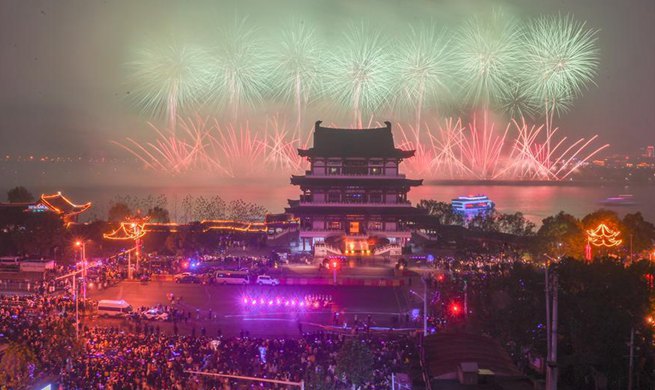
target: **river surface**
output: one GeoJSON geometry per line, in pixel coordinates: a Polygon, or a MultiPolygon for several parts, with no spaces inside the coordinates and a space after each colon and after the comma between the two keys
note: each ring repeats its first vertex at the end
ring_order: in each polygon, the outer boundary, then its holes
{"type": "MultiPolygon", "coordinates": [[[[86,218],[105,218],[110,202],[118,196],[130,195],[137,197],[165,194],[172,219],[182,213],[181,206],[182,200],[186,195],[210,197],[218,195],[227,202],[238,199],[259,204],[275,213],[283,211],[288,199],[298,199],[299,188],[291,185],[289,180],[290,174],[283,172],[273,177],[253,179],[227,179],[215,177],[193,177],[186,175],[173,178],[123,166],[101,167],[85,166],[83,170],[50,166],[45,169],[29,169],[5,166],[0,166],[0,200],[4,200],[4,195],[8,189],[18,185],[24,185],[36,195],[61,191],[76,203],[93,202],[94,207],[86,213],[86,218]]],[[[655,222],[655,208],[652,203],[655,198],[655,186],[589,185],[563,185],[515,184],[492,185],[485,183],[437,183],[425,181],[423,186],[413,188],[408,195],[413,204],[422,199],[433,199],[441,201],[449,201],[456,196],[483,194],[495,202],[497,209],[502,212],[523,212],[529,219],[538,224],[546,217],[562,210],[579,217],[604,206],[598,204],[601,200],[621,194],[632,194],[636,205],[607,207],[622,215],[629,212],[641,211],[647,220],[655,222]]]]}

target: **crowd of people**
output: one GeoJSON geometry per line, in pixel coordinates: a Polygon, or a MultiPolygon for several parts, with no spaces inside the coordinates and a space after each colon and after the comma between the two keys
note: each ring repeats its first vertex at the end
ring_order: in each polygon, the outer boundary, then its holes
{"type": "MultiPolygon", "coordinates": [[[[324,385],[339,389],[351,388],[349,377],[338,370],[338,354],[348,336],[323,333],[304,334],[301,338],[293,339],[278,338],[222,337],[217,338],[167,335],[160,333],[129,333],[109,328],[93,328],[84,332],[85,345],[84,356],[62,370],[60,377],[63,388],[68,389],[211,389],[240,388],[237,381],[225,378],[215,378],[192,374],[187,371],[199,371],[298,382],[312,377],[324,385]]],[[[412,362],[417,359],[416,342],[411,336],[397,336],[389,337],[368,336],[357,339],[369,348],[373,355],[370,379],[361,385],[361,389],[377,389],[390,387],[391,372],[407,372],[412,362]]],[[[257,383],[257,388],[288,388],[284,385],[257,383]]]]}
{"type": "MultiPolygon", "coordinates": [[[[229,379],[208,377],[191,374],[186,371],[199,371],[298,382],[305,379],[310,389],[312,379],[334,389],[350,388],[351,383],[347,373],[338,369],[338,354],[347,339],[354,339],[366,345],[373,355],[371,375],[361,389],[388,388],[391,372],[407,372],[417,359],[416,342],[412,335],[375,335],[371,334],[351,335],[320,333],[305,333],[298,338],[256,338],[243,331],[239,337],[225,337],[221,334],[211,337],[202,332],[198,335],[179,335],[175,332],[162,332],[159,327],[136,326],[118,329],[110,327],[81,327],[78,342],[75,341],[75,303],[67,294],[0,297],[0,343],[5,344],[17,343],[24,345],[33,353],[29,371],[21,380],[26,384],[44,377],[58,377],[59,389],[128,389],[143,390],[166,389],[230,389],[243,388],[244,383],[229,379]]],[[[0,375],[0,385],[12,383],[9,372],[0,375]]],[[[285,385],[257,384],[257,388],[283,389],[285,385]]]]}

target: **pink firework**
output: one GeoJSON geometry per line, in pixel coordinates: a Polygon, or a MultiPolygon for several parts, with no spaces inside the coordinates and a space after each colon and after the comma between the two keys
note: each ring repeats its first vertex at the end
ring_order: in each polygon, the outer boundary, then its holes
{"type": "Polygon", "coordinates": [[[150,123],[148,124],[157,136],[152,142],[141,143],[131,138],[126,138],[128,144],[112,141],[129,152],[143,162],[146,167],[151,169],[160,170],[174,174],[180,173],[195,168],[199,168],[199,162],[204,153],[204,148],[208,133],[206,120],[199,118],[195,120],[185,120],[180,118],[179,127],[182,131],[176,134],[169,130],[162,130],[150,123]]]}

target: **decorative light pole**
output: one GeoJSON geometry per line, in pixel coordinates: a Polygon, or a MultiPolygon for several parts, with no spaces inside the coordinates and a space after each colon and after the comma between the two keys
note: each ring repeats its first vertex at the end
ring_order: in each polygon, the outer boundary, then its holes
{"type": "MultiPolygon", "coordinates": [[[[141,239],[145,236],[146,232],[145,225],[150,217],[146,217],[134,216],[136,217],[127,218],[125,221],[121,222],[118,228],[111,232],[103,235],[104,239],[117,240],[133,240],[135,245],[133,250],[136,258],[136,270],[139,271],[140,248],[141,244],[141,239]]],[[[128,251],[128,278],[132,279],[131,257],[128,251]]]]}
{"type": "Polygon", "coordinates": [[[587,230],[587,242],[585,250],[585,257],[587,261],[591,261],[592,255],[591,246],[600,247],[615,247],[621,244],[624,240],[619,239],[620,231],[612,229],[602,222],[596,228],[587,230]]]}

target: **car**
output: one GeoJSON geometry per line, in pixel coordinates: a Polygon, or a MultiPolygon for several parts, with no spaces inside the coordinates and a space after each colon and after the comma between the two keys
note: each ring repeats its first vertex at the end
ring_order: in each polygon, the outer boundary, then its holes
{"type": "Polygon", "coordinates": [[[168,320],[169,316],[169,314],[158,308],[152,308],[142,312],[142,316],[147,319],[150,320],[160,320],[164,321],[168,320]]]}
{"type": "Polygon", "coordinates": [[[197,284],[201,283],[201,279],[196,276],[192,275],[186,275],[179,278],[175,279],[175,282],[178,283],[190,283],[197,284]]]}
{"type": "Polygon", "coordinates": [[[181,273],[174,275],[173,279],[176,281],[181,278],[188,276],[191,276],[191,273],[189,272],[185,272],[181,273]]]}
{"type": "Polygon", "coordinates": [[[259,275],[257,278],[256,283],[259,285],[271,285],[276,286],[274,285],[279,285],[279,279],[273,278],[271,276],[267,275],[259,275]]]}

